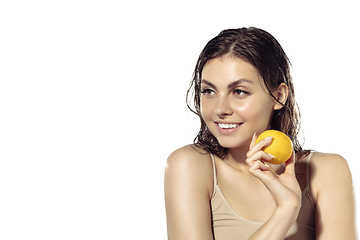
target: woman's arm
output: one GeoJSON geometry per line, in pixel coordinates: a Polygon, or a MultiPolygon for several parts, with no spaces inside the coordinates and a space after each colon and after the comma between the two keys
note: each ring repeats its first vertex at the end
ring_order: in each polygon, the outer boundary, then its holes
{"type": "Polygon", "coordinates": [[[287,233],[296,220],[301,206],[301,190],[296,178],[295,171],[295,158],[294,153],[286,163],[284,174],[279,175],[269,166],[262,161],[265,160],[269,160],[273,158],[261,150],[263,147],[267,146],[271,143],[272,139],[263,140],[256,144],[255,145],[256,138],[255,134],[251,143],[249,152],[247,154],[247,162],[249,166],[249,172],[263,182],[273,197],[277,206],[273,214],[268,221],[251,236],[250,240],[277,240],[284,239],[287,233]]]}
{"type": "Polygon", "coordinates": [[[249,240],[280,240],[284,239],[287,233],[296,220],[297,216],[298,209],[291,208],[285,209],[287,208],[277,208],[274,212],[270,219],[251,236],[249,240]]]}
{"type": "Polygon", "coordinates": [[[213,176],[212,163],[209,155],[201,155],[189,146],[187,146],[176,151],[169,156],[165,171],[165,200],[167,217],[168,239],[173,240],[181,239],[182,240],[213,240],[211,221],[211,215],[210,200],[213,189],[213,176]]]}
{"type": "Polygon", "coordinates": [[[331,154],[315,153],[311,161],[311,172],[312,182],[311,187],[316,203],[316,231],[318,240],[335,240],[340,239],[353,240],[357,239],[355,223],[355,205],[351,174],[345,159],[338,155],[331,154]]]}

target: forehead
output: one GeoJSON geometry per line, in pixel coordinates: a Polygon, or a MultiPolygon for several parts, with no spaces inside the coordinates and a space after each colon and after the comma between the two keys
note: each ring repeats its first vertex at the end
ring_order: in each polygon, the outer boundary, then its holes
{"type": "Polygon", "coordinates": [[[261,77],[257,69],[251,64],[241,59],[233,57],[219,57],[221,58],[210,59],[205,65],[202,72],[202,78],[212,82],[217,85],[221,85],[222,84],[226,85],[230,83],[239,79],[248,79],[254,82],[254,84],[259,85],[261,81],[261,77]]]}

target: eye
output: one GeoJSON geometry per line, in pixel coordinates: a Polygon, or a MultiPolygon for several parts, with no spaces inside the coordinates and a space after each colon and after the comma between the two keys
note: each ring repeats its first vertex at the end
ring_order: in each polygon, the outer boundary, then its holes
{"type": "Polygon", "coordinates": [[[203,89],[202,91],[201,89],[201,94],[208,95],[212,95],[216,93],[211,89],[203,89]]]}
{"type": "Polygon", "coordinates": [[[237,96],[242,96],[246,94],[250,94],[248,92],[238,89],[237,89],[233,91],[233,94],[237,96]]]}

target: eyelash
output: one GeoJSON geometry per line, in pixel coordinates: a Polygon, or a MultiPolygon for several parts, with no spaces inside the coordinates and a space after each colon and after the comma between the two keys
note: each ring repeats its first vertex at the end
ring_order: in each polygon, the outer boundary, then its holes
{"type": "MultiPolygon", "coordinates": [[[[234,95],[239,96],[243,94],[248,94],[250,93],[243,90],[237,89],[236,88],[233,92],[234,95]],[[236,91],[237,93],[237,94],[235,93],[236,91]]],[[[211,89],[204,89],[200,91],[201,94],[210,95],[215,92],[211,89]]]]}
{"type": "Polygon", "coordinates": [[[213,90],[209,89],[203,89],[203,91],[202,89],[200,93],[203,94],[209,95],[214,92],[213,90]],[[211,92],[211,93],[208,92],[212,91],[211,92]]]}
{"type": "Polygon", "coordinates": [[[237,89],[236,88],[233,92],[233,93],[237,92],[241,92],[238,94],[235,94],[239,96],[240,94],[241,96],[241,93],[245,94],[249,94],[250,93],[243,90],[237,89]]]}

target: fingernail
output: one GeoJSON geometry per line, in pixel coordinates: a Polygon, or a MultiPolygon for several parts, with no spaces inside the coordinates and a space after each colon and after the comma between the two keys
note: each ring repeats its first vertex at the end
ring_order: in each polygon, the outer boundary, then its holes
{"type": "Polygon", "coordinates": [[[252,137],[252,139],[254,139],[256,135],[256,132],[255,132],[252,137]]]}
{"type": "Polygon", "coordinates": [[[268,140],[272,139],[274,137],[270,136],[264,139],[265,141],[268,140]]]}
{"type": "Polygon", "coordinates": [[[269,153],[267,153],[270,157],[275,158],[274,156],[269,153]]]}

